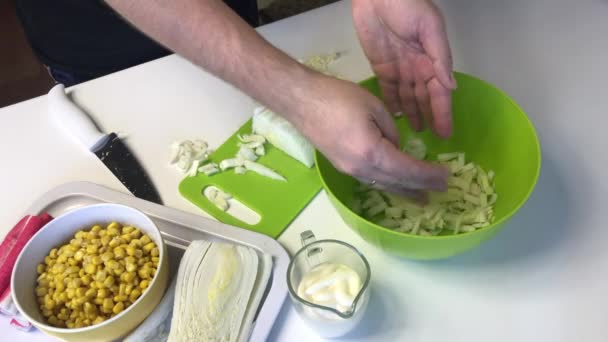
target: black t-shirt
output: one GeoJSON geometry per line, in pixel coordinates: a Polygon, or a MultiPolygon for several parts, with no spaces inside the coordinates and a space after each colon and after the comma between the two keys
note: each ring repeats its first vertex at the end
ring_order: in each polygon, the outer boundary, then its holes
{"type": "MultiPolygon", "coordinates": [[[[92,77],[97,77],[155,59],[166,55],[170,52],[134,28],[101,0],[16,0],[17,15],[22,23],[27,36],[33,49],[43,63],[71,72],[92,77]]],[[[255,0],[226,0],[225,2],[252,26],[257,26],[257,4],[255,0]]]]}

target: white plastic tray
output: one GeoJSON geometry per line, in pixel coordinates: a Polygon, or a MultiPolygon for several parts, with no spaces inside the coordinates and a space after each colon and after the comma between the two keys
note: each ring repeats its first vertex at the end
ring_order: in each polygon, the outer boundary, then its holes
{"type": "Polygon", "coordinates": [[[248,246],[272,257],[272,272],[253,323],[249,340],[254,342],[266,340],[287,295],[286,275],[289,262],[289,256],[283,247],[275,240],[264,235],[228,225],[196,215],[163,206],[88,182],[75,182],[62,185],[46,193],[32,204],[28,210],[27,214],[38,214],[46,212],[55,217],[73,209],[84,206],[103,202],[118,203],[138,209],[150,217],[161,231],[167,245],[170,258],[170,271],[173,275],[177,271],[183,252],[191,241],[199,239],[214,240],[221,240],[248,246]]]}

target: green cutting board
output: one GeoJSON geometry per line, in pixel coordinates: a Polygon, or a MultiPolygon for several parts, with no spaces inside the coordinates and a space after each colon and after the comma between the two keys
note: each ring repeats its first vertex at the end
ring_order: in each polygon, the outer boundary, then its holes
{"type": "MultiPolygon", "coordinates": [[[[235,174],[234,168],[209,176],[200,173],[193,177],[187,177],[178,185],[181,195],[223,223],[244,228],[277,238],[282,232],[309,202],[321,188],[321,183],[315,167],[309,168],[268,143],[264,145],[267,153],[256,161],[276,171],[287,179],[287,182],[270,179],[250,171],[244,174],[235,174]],[[208,186],[214,186],[231,195],[237,200],[261,216],[259,223],[249,224],[223,211],[217,207],[204,196],[202,192],[208,186]]],[[[218,163],[225,159],[234,157],[238,151],[238,134],[251,134],[251,118],[210,156],[210,161],[218,163]]]]}
{"type": "MultiPolygon", "coordinates": [[[[201,173],[193,177],[187,177],[178,185],[181,195],[223,223],[247,229],[264,234],[276,239],[309,202],[321,188],[321,182],[315,166],[309,168],[268,143],[265,144],[266,154],[258,159],[258,162],[273,169],[286,178],[287,182],[273,180],[249,171],[242,175],[234,174],[234,168],[211,176],[207,176],[201,173]],[[223,211],[217,207],[204,196],[202,192],[208,186],[214,186],[230,194],[237,200],[257,213],[261,218],[257,224],[249,224],[223,211]]],[[[209,157],[211,161],[218,163],[222,160],[234,157],[238,151],[238,134],[251,134],[251,118],[209,157]]],[[[381,95],[374,77],[361,82],[360,85],[379,97],[381,95]]]]}

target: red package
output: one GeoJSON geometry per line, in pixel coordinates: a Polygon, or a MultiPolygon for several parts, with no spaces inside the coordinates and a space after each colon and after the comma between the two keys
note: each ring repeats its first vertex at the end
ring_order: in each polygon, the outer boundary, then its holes
{"type": "Polygon", "coordinates": [[[35,233],[39,231],[45,224],[52,220],[52,217],[46,213],[36,216],[27,216],[21,219],[13,229],[8,234],[0,245],[0,302],[10,293],[10,281],[13,268],[18,257],[21,251],[25,245],[35,233]]]}

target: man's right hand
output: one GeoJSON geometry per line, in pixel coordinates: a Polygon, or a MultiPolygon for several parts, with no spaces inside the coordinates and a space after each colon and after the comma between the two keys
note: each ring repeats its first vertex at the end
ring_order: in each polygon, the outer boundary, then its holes
{"type": "Polygon", "coordinates": [[[425,190],[443,191],[447,189],[448,170],[442,167],[414,159],[399,150],[399,134],[392,118],[380,100],[356,84],[317,74],[313,74],[310,81],[304,83],[309,90],[308,102],[293,104],[297,110],[288,117],[340,171],[347,173],[368,184],[374,182],[377,188],[406,195],[423,200],[425,190]]]}

